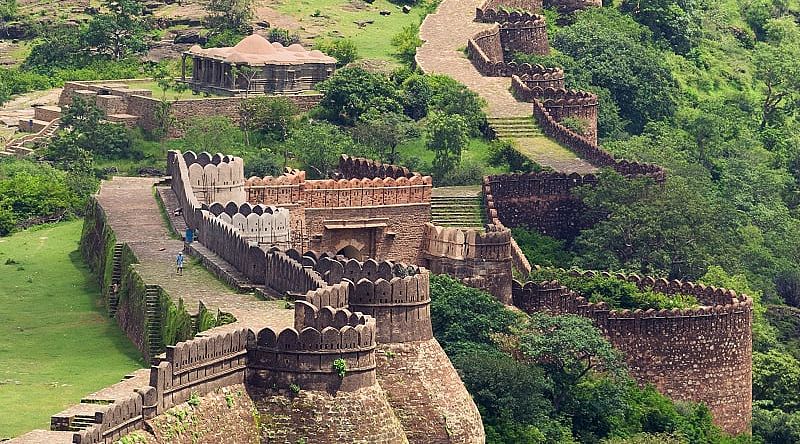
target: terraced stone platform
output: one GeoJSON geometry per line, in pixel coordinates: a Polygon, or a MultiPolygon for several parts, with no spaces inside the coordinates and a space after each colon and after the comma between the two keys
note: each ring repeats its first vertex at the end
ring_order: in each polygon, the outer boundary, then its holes
{"type": "Polygon", "coordinates": [[[293,326],[293,311],[285,309],[284,301],[264,301],[252,294],[241,294],[224,285],[199,264],[188,262],[183,276],[176,275],[174,265],[175,256],[184,246],[183,241],[172,237],[156,201],[153,187],[158,180],[152,178],[117,177],[102,183],[97,199],[104,209],[109,222],[117,236],[117,242],[128,244],[140,262],[136,267],[146,283],[159,285],[176,301],[182,297],[190,314],[195,314],[200,301],[212,311],[221,310],[236,316],[237,322],[218,328],[231,329],[246,327],[256,330],[269,326],[283,328],[293,326]]]}

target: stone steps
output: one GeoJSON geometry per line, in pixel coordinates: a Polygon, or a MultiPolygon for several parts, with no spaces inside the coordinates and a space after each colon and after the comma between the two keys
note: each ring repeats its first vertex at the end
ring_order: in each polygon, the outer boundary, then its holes
{"type": "Polygon", "coordinates": [[[164,351],[161,334],[161,308],[159,298],[159,288],[155,285],[145,285],[145,313],[146,333],[147,347],[150,358],[152,360],[164,351]]]}
{"type": "Polygon", "coordinates": [[[539,137],[544,135],[535,122],[532,117],[490,117],[486,119],[498,138],[514,138],[539,137]]]}
{"type": "Polygon", "coordinates": [[[483,204],[481,196],[433,196],[431,202],[431,213],[432,223],[439,226],[456,227],[483,227],[483,204]]]}
{"type": "MultiPolygon", "coordinates": [[[[121,267],[123,246],[122,244],[115,244],[113,252],[112,267],[112,280],[111,278],[112,289],[114,284],[117,284],[117,289],[121,286],[122,271],[121,267]]],[[[114,317],[117,310],[119,298],[118,289],[117,292],[109,291],[108,311],[110,317],[114,317]]]]}

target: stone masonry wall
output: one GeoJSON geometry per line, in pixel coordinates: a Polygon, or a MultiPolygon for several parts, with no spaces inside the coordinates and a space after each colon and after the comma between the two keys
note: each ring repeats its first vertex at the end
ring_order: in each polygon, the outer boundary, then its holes
{"type": "Polygon", "coordinates": [[[500,25],[500,38],[505,60],[511,60],[515,53],[519,53],[543,55],[549,54],[550,50],[545,20],[543,16],[533,15],[530,18],[526,17],[518,21],[510,21],[500,25]]]}
{"type": "Polygon", "coordinates": [[[752,389],[752,299],[729,290],[705,286],[688,282],[659,280],[618,274],[612,276],[633,282],[638,286],[669,294],[679,293],[695,295],[703,306],[695,309],[679,310],[610,310],[603,304],[592,304],[555,282],[522,284],[515,282],[513,290],[514,304],[526,312],[545,311],[557,314],[575,314],[591,318],[615,347],[624,353],[631,373],[640,383],[653,383],[658,390],[674,399],[705,403],[711,410],[715,423],[729,434],[748,433],[751,419],[752,389]]]}

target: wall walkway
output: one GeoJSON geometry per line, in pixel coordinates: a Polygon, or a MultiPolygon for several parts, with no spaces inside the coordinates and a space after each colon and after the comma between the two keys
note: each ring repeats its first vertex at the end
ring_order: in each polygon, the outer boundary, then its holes
{"type": "MultiPolygon", "coordinates": [[[[493,24],[474,22],[476,10],[485,0],[443,0],[435,13],[427,16],[420,28],[420,37],[424,42],[417,52],[416,61],[420,68],[428,74],[444,74],[452,77],[476,92],[487,101],[488,107],[487,113],[491,118],[529,117],[533,114],[531,104],[517,101],[511,94],[511,77],[487,77],[482,75],[465,55],[463,49],[471,38],[480,31],[491,28],[493,24]]],[[[572,152],[544,136],[513,138],[528,157],[540,164],[564,172],[591,173],[597,171],[594,166],[578,157],[572,152]]]]}

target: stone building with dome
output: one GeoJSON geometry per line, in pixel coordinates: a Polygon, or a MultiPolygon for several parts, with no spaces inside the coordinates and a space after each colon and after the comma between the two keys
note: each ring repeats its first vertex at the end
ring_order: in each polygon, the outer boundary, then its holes
{"type": "Polygon", "coordinates": [[[183,54],[182,65],[182,79],[194,90],[224,95],[257,94],[297,94],[313,89],[314,85],[330,77],[335,69],[336,59],[316,50],[308,50],[297,43],[286,47],[277,42],[272,43],[260,35],[254,34],[245,38],[233,47],[212,48],[204,49],[196,44],[183,54]],[[187,79],[186,67],[188,58],[192,59],[192,68],[191,78],[187,79]]]}

